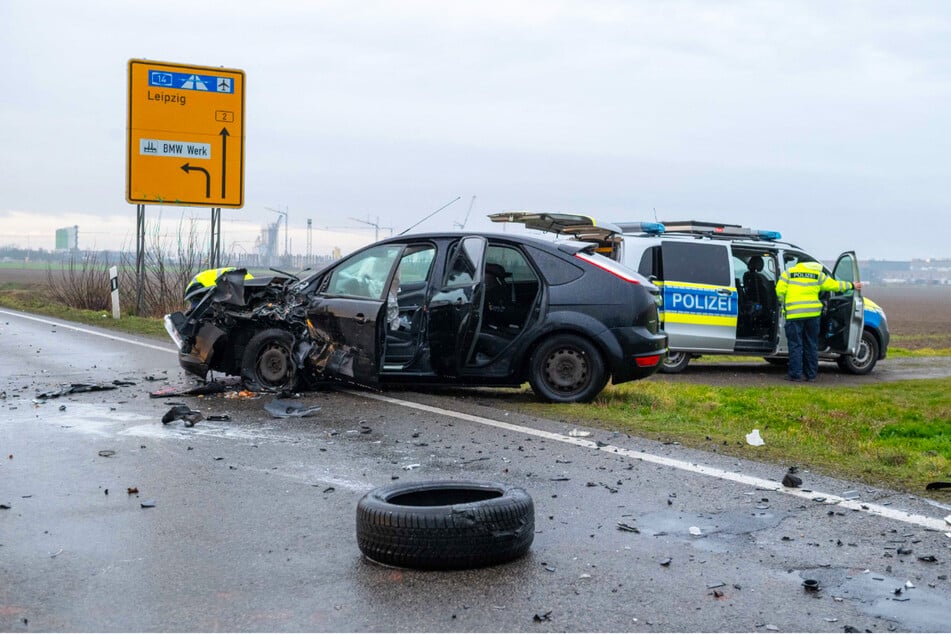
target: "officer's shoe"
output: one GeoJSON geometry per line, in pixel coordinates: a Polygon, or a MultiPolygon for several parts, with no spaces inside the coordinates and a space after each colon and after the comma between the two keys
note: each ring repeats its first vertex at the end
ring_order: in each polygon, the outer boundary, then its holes
{"type": "Polygon", "coordinates": [[[793,382],[802,382],[802,377],[797,377],[786,375],[785,380],[793,382]]]}
{"type": "Polygon", "coordinates": [[[805,380],[807,382],[815,382],[817,381],[817,377],[806,377],[805,380]]]}

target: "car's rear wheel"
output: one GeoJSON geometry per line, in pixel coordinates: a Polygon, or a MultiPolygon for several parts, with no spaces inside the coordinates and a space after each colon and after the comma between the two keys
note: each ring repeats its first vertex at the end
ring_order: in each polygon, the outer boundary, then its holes
{"type": "Polygon", "coordinates": [[[272,328],[260,332],[253,336],[245,349],[242,361],[241,374],[245,386],[252,391],[273,391],[292,390],[296,385],[296,364],[293,358],[294,336],[290,333],[280,329],[272,328]]]}
{"type": "Polygon", "coordinates": [[[529,382],[538,397],[549,402],[564,403],[591,401],[604,387],[608,378],[603,359],[598,349],[586,339],[572,334],[561,334],[552,336],[538,346],[531,357],[529,371],[529,382]]]}
{"type": "Polygon", "coordinates": [[[679,373],[686,369],[691,359],[690,353],[679,351],[668,351],[667,356],[658,370],[663,373],[674,374],[679,373]]]}
{"type": "Polygon", "coordinates": [[[858,375],[864,375],[870,373],[876,364],[880,353],[877,340],[873,334],[867,330],[863,330],[859,345],[855,355],[843,355],[837,358],[837,362],[840,368],[845,371],[858,375]]]}

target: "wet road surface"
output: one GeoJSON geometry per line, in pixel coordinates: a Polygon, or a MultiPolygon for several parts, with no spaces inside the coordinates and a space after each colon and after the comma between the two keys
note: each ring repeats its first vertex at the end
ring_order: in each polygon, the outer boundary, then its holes
{"type": "Polygon", "coordinates": [[[300,398],[302,405],[322,407],[312,418],[275,419],[263,410],[271,395],[255,399],[220,396],[149,399],[148,391],[184,381],[168,345],[129,337],[107,339],[6,314],[0,315],[0,505],[0,571],[0,628],[4,631],[712,631],[889,631],[941,631],[951,622],[951,539],[942,518],[951,511],[924,500],[799,472],[808,491],[782,491],[783,466],[755,463],[583,427],[591,436],[570,436],[576,425],[508,413],[488,389],[465,395],[323,390],[300,398]],[[362,559],[354,538],[356,502],[366,491],[394,480],[469,479],[502,480],[525,488],[536,501],[536,536],[529,556],[510,564],[472,571],[431,573],[382,567],[362,559]],[[227,414],[231,421],[161,424],[161,416],[176,402],[205,414],[227,414]],[[110,384],[116,378],[136,383],[111,390],[36,399],[36,395],[70,382],[110,384]],[[817,593],[802,588],[805,578],[819,581],[817,593]]]}

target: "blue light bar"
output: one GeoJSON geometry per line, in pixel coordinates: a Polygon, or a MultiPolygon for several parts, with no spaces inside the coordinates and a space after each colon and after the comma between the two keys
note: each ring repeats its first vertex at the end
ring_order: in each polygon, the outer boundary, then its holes
{"type": "Polygon", "coordinates": [[[764,239],[771,240],[781,240],[781,233],[777,231],[759,230],[757,232],[758,236],[764,239]]]}
{"type": "Polygon", "coordinates": [[[656,222],[620,222],[616,224],[624,234],[645,233],[651,235],[659,235],[665,232],[666,228],[664,224],[656,222]]]}
{"type": "Polygon", "coordinates": [[[641,225],[643,231],[648,234],[657,235],[661,234],[665,232],[665,227],[662,223],[650,222],[642,222],[641,225]]]}

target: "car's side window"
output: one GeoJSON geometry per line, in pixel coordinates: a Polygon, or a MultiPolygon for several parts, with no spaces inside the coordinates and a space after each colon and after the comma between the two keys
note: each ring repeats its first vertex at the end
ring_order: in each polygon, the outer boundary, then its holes
{"type": "Polygon", "coordinates": [[[658,246],[653,246],[646,249],[642,255],[640,262],[637,269],[640,274],[650,279],[652,276],[660,281],[663,277],[660,254],[661,248],[658,246]]]}
{"type": "Polygon", "coordinates": [[[481,270],[477,266],[483,259],[483,254],[485,247],[485,240],[481,238],[464,238],[456,246],[452,254],[451,261],[447,273],[444,288],[464,287],[469,286],[481,279],[481,270]]]}
{"type": "Polygon", "coordinates": [[[730,271],[730,261],[726,245],[668,241],[662,244],[663,254],[664,280],[723,286],[733,286],[733,280],[730,271]]]}
{"type": "Polygon", "coordinates": [[[333,271],[323,291],[324,294],[370,299],[382,299],[388,278],[397,259],[403,249],[403,245],[384,245],[369,249],[356,255],[333,271]]]}

